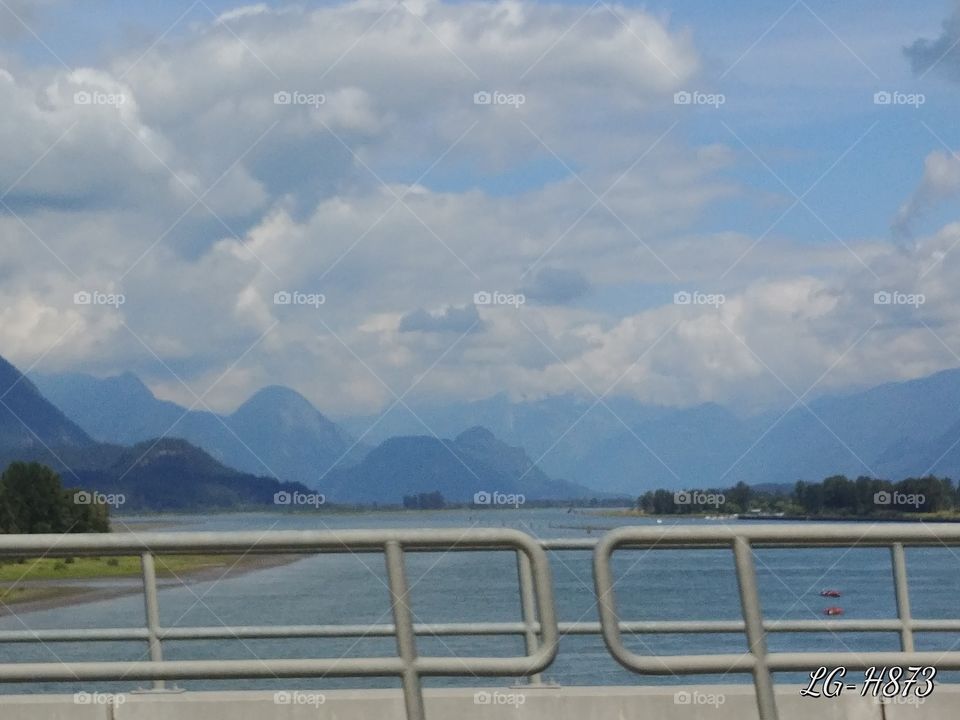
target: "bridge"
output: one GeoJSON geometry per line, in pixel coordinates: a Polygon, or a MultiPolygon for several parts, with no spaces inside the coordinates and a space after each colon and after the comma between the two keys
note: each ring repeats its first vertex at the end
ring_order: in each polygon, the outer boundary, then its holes
{"type": "Polygon", "coordinates": [[[68,695],[5,695],[0,698],[3,720],[71,718],[98,720],[147,720],[155,718],[296,718],[430,720],[486,718],[555,719],[695,718],[781,720],[818,715],[826,719],[954,718],[959,686],[941,685],[922,697],[918,686],[894,694],[849,692],[833,698],[800,696],[801,687],[775,684],[774,673],[809,672],[821,666],[866,671],[870,668],[935,667],[939,671],[960,670],[960,651],[917,651],[914,634],[960,632],[960,618],[921,619],[911,613],[905,548],[960,546],[960,524],[755,524],[708,526],[622,527],[597,539],[538,539],[514,529],[377,530],[45,535],[0,535],[0,557],[140,556],[143,576],[144,625],[136,628],[74,628],[0,631],[0,643],[144,642],[149,660],[134,661],[0,662],[0,682],[95,684],[108,681],[145,682],[150,686],[138,692],[108,694],[91,691],[68,695]],[[190,553],[271,554],[353,553],[381,555],[384,562],[392,622],[367,625],[344,624],[169,627],[161,626],[155,557],[190,553]],[[769,620],[762,613],[754,561],[756,548],[887,547],[897,616],[886,619],[769,620]],[[736,620],[651,621],[620,617],[612,559],[618,553],[698,548],[725,549],[732,553],[742,617],[736,620]],[[418,623],[409,607],[406,559],[413,552],[507,552],[515,557],[521,616],[514,622],[418,623]],[[703,674],[745,675],[752,684],[591,687],[558,687],[543,683],[564,635],[597,635],[619,665],[641,676],[679,676],[703,674]],[[183,660],[165,658],[165,642],[183,640],[294,638],[393,638],[393,656],[183,660]],[[557,618],[549,552],[592,552],[597,619],[568,621],[557,618]],[[899,651],[837,652],[771,652],[766,645],[771,633],[880,632],[897,634],[899,651]],[[680,655],[641,655],[627,648],[625,636],[672,634],[743,634],[747,651],[680,655]],[[526,651],[514,656],[429,656],[419,652],[420,637],[519,636],[526,651]],[[244,692],[176,692],[175,680],[316,678],[318,691],[244,692]],[[322,678],[397,677],[401,690],[323,690],[322,678]],[[482,683],[472,688],[424,689],[423,680],[431,677],[528,678],[525,684],[482,683]]]}

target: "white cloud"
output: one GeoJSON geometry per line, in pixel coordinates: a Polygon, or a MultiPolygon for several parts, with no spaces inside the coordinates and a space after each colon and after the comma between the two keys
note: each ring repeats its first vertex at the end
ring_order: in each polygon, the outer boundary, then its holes
{"type": "Polygon", "coordinates": [[[923,177],[913,194],[900,208],[893,224],[894,230],[901,234],[909,234],[912,223],[946,200],[960,196],[960,160],[954,154],[941,151],[933,151],[925,157],[923,177]]]}
{"type": "MultiPolygon", "coordinates": [[[[208,398],[215,407],[233,407],[261,385],[282,382],[301,390],[327,412],[364,413],[378,409],[417,381],[419,393],[476,398],[502,390],[521,396],[614,389],[654,403],[685,404],[714,400],[752,407],[792,400],[781,381],[801,393],[825,371],[824,388],[894,378],[955,363],[916,320],[926,318],[949,344],[960,339],[955,310],[954,227],[898,252],[876,239],[851,239],[848,244],[881,277],[878,281],[844,247],[801,244],[772,233],[761,242],[736,230],[703,231],[698,223],[714,205],[748,193],[732,176],[738,157],[723,144],[693,145],[672,125],[673,92],[696,79],[700,60],[690,37],[635,7],[594,8],[529,2],[395,3],[367,0],[314,9],[244,6],[194,26],[174,40],[116,57],[97,69],[0,72],[0,186],[16,185],[4,199],[18,216],[0,212],[0,352],[27,366],[67,331],[42,368],[139,371],[165,396],[192,404],[193,398],[140,343],[155,350],[199,395],[241,358],[208,398]],[[84,288],[124,291],[129,301],[113,313],[71,305],[72,292],[84,288]],[[873,292],[885,287],[926,293],[930,301],[916,313],[873,305],[873,292]],[[726,295],[721,307],[678,307],[670,301],[678,285],[726,295]],[[545,302],[473,308],[478,290],[513,293],[524,289],[545,302]],[[324,293],[320,307],[276,305],[274,292],[324,293]],[[475,92],[523,94],[523,104],[474,104],[475,92]],[[119,105],[76,103],[77,91],[125,97],[119,105]],[[876,321],[879,329],[843,354],[876,321]],[[479,317],[476,331],[459,337],[479,317]]],[[[917,198],[944,197],[958,189],[952,160],[934,152],[917,198]]],[[[926,200],[914,199],[906,214],[922,211],[926,200]]]]}

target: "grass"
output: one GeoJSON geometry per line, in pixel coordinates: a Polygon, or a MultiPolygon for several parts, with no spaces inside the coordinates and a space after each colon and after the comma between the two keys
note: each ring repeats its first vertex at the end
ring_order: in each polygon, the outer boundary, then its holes
{"type": "MultiPolygon", "coordinates": [[[[140,558],[136,556],[112,557],[47,558],[14,560],[7,559],[0,562],[0,582],[9,582],[45,580],[140,577],[142,572],[140,558]]],[[[156,574],[161,577],[169,577],[208,568],[230,567],[237,561],[237,557],[226,555],[178,555],[155,557],[156,574]]]]}

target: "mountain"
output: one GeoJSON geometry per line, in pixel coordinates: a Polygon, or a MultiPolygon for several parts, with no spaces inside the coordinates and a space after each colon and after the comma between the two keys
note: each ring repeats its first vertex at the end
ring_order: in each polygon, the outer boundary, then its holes
{"type": "MultiPolygon", "coordinates": [[[[223,465],[202,450],[182,440],[166,439],[151,440],[129,447],[98,443],[46,399],[35,385],[6,360],[0,357],[0,471],[15,460],[43,462],[59,473],[65,486],[126,495],[122,510],[198,510],[271,505],[276,492],[308,492],[302,484],[286,483],[237,471],[223,465]]],[[[131,425],[138,421],[137,410],[153,396],[131,375],[110,380],[128,396],[139,399],[141,404],[114,408],[119,415],[113,422],[131,425]]],[[[91,402],[93,383],[80,384],[76,402],[91,402]]],[[[105,408],[96,408],[97,412],[106,413],[105,408]]]]}
{"type": "Polygon", "coordinates": [[[176,404],[160,400],[132,373],[102,379],[79,373],[68,373],[55,375],[33,374],[32,378],[41,392],[99,442],[129,445],[160,436],[182,418],[186,410],[176,404]]]}
{"type": "Polygon", "coordinates": [[[132,447],[98,446],[96,453],[89,450],[68,452],[63,457],[72,469],[63,475],[65,485],[83,489],[123,495],[125,500],[121,510],[186,511],[245,508],[259,506],[273,506],[275,494],[282,491],[308,493],[308,488],[298,483],[282,483],[274,479],[238,472],[219,463],[202,450],[180,439],[163,439],[141,443],[132,447]]]}
{"type": "MultiPolygon", "coordinates": [[[[790,484],[799,479],[817,481],[834,474],[869,475],[892,480],[934,472],[960,480],[960,368],[909,381],[886,383],[866,390],[822,396],[783,410],[745,417],[713,402],[683,409],[649,405],[624,397],[595,399],[567,395],[517,402],[502,394],[474,402],[398,404],[382,417],[354,417],[332,422],[291,389],[272,387],[261,390],[230,416],[191,411],[160,401],[132,374],[101,380],[84,376],[37,377],[37,386],[66,412],[69,421],[47,403],[27,380],[18,384],[10,398],[45,408],[36,422],[46,436],[82,446],[89,438],[127,445],[169,432],[207,450],[218,461],[247,473],[301,481],[340,501],[398,502],[404,494],[441,490],[451,500],[465,500],[480,488],[522,493],[532,498],[591,494],[584,486],[601,492],[637,495],[651,488],[726,487],[738,482],[790,484]],[[359,445],[351,451],[350,431],[359,435],[369,431],[368,439],[379,444],[373,451],[359,445]],[[423,431],[440,431],[454,440],[438,440],[423,431]],[[566,478],[571,482],[561,491],[552,478],[566,478]]],[[[0,428],[29,447],[31,434],[7,418],[0,428]]],[[[20,376],[7,367],[8,386],[20,376]]]]}
{"type": "Polygon", "coordinates": [[[520,494],[531,500],[582,498],[597,495],[594,491],[565,481],[553,480],[535,465],[521,448],[512,447],[499,440],[487,429],[477,427],[466,430],[451,441],[430,436],[405,436],[388,439],[375,448],[356,466],[332,472],[327,478],[328,498],[337,503],[401,503],[404,495],[440,491],[448,502],[471,502],[477,492],[520,494]]]}
{"type": "Polygon", "coordinates": [[[27,452],[49,459],[51,455],[49,448],[92,446],[93,440],[82,429],[72,422],[56,407],[46,400],[34,384],[4,359],[0,357],[0,460],[6,460],[20,452],[27,452]]]}
{"type": "Polygon", "coordinates": [[[219,462],[242,471],[311,485],[332,468],[354,464],[361,459],[368,447],[354,442],[348,434],[318,411],[302,396],[290,389],[276,386],[263,388],[233,413],[225,416],[184,408],[174,403],[160,400],[133,374],[126,374],[102,379],[82,374],[36,375],[34,379],[41,391],[96,440],[106,443],[128,445],[163,436],[184,439],[208,452],[219,462]]]}
{"type": "MultiPolygon", "coordinates": [[[[671,488],[729,486],[741,481],[749,483],[792,483],[798,479],[819,480],[834,474],[871,475],[895,480],[931,472],[960,479],[960,368],[913,380],[888,383],[858,392],[827,395],[789,409],[744,418],[712,402],[688,408],[671,408],[648,405],[626,398],[605,398],[602,403],[567,395],[540,400],[512,402],[503,394],[475,402],[444,405],[413,405],[413,411],[395,406],[376,426],[370,437],[377,438],[386,433],[418,433],[424,424],[455,433],[480,423],[511,443],[523,446],[545,472],[605,491],[636,494],[655,487],[671,488]]],[[[340,419],[349,430],[367,427],[377,418],[340,419]]]]}

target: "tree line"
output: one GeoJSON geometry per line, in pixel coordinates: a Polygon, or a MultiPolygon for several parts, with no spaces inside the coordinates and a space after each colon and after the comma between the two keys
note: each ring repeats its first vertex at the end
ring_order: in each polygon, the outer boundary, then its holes
{"type": "Polygon", "coordinates": [[[754,488],[742,482],[727,488],[676,491],[663,489],[651,490],[636,498],[636,509],[647,514],[667,515],[700,514],[713,512],[726,514],[779,513],[790,515],[856,517],[876,515],[939,513],[953,513],[960,505],[960,491],[951,479],[932,476],[910,478],[897,482],[863,476],[852,479],[837,474],[818,482],[798,481],[792,486],[754,488]]]}
{"type": "Polygon", "coordinates": [[[109,532],[108,507],[96,501],[94,495],[74,489],[65,489],[59,476],[52,469],[38,463],[14,462],[0,476],[0,533],[6,534],[29,533],[64,533],[109,532]]]}

